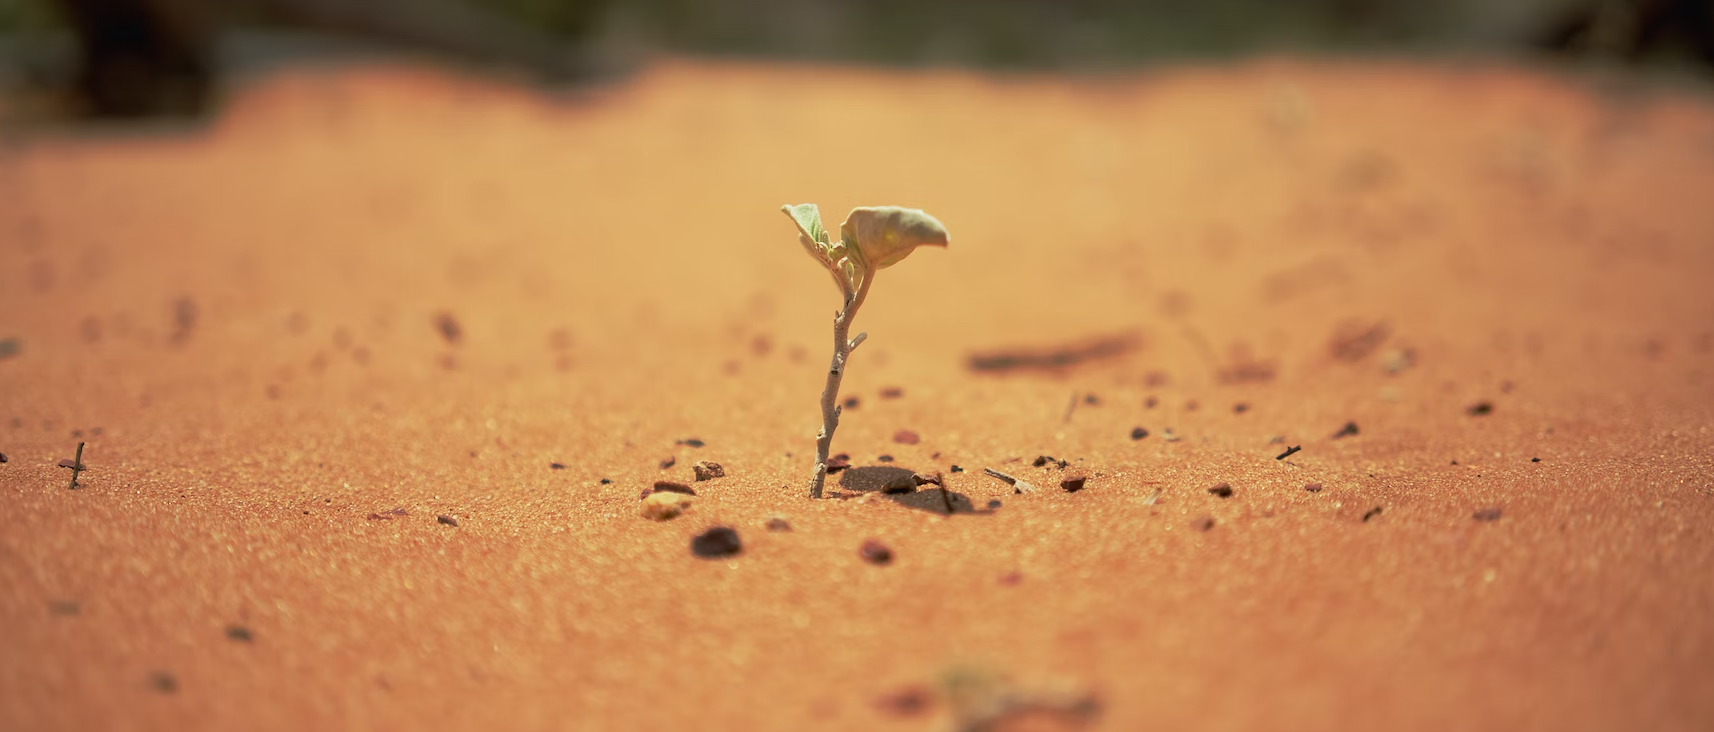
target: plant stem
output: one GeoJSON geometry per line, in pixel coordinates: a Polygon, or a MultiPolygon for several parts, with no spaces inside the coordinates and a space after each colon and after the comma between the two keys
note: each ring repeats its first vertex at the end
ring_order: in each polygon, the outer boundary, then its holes
{"type": "Polygon", "coordinates": [[[834,351],[821,401],[823,425],[817,439],[817,459],[808,488],[809,498],[821,499],[825,481],[832,437],[837,427],[842,408],[837,402],[839,389],[849,355],[866,337],[866,333],[860,333],[853,339],[847,340],[850,323],[863,303],[873,279],[874,273],[869,273],[854,295],[848,297],[843,308],[836,316],[834,323],[834,351]]]}

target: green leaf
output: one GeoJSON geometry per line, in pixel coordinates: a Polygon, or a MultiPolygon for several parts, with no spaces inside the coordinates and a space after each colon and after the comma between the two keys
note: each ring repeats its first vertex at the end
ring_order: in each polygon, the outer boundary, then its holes
{"type": "Polygon", "coordinates": [[[920,210],[889,206],[876,207],[860,207],[852,210],[841,227],[843,242],[848,246],[855,244],[864,260],[877,271],[900,262],[919,246],[949,246],[949,235],[943,224],[932,216],[920,210]]]}
{"type": "Polygon", "coordinates": [[[861,252],[843,242],[831,244],[820,222],[819,211],[815,204],[784,205],[781,210],[792,218],[798,229],[801,243],[808,254],[826,268],[843,294],[848,297],[854,294],[860,286],[868,271],[861,259],[861,252]]]}
{"type": "Polygon", "coordinates": [[[782,206],[782,211],[792,218],[803,236],[812,242],[817,242],[823,245],[829,244],[828,238],[822,224],[817,204],[803,204],[782,206]]]}

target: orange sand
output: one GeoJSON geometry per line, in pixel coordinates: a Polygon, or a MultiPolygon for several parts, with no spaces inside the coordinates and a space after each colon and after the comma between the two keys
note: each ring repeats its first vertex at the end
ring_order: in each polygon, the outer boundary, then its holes
{"type": "Polygon", "coordinates": [[[1099,694],[1102,729],[1692,730],[1714,725],[1714,103],[1692,92],[1592,86],[1510,67],[1262,63],[1083,80],[669,63],[613,88],[557,99],[426,70],[377,68],[285,74],[245,85],[206,129],[45,135],[0,150],[0,334],[22,345],[0,373],[0,730],[189,729],[945,729],[945,700],[911,716],[875,704],[962,664],[1099,694]],[[882,273],[856,328],[870,332],[844,384],[859,399],[834,441],[856,463],[948,472],[949,488],[991,514],[938,515],[935,491],[897,500],[835,484],[843,499],[804,499],[835,294],[777,207],[817,201],[833,226],[853,204],[921,206],[948,224],[954,242],[882,273]],[[1052,373],[974,373],[971,353],[1134,338],[1127,354],[1052,373]],[[637,517],[639,491],[659,478],[687,481],[697,459],[725,465],[685,516],[661,524],[637,517]],[[746,548],[731,561],[693,558],[688,539],[716,523],[738,527],[746,548]],[[1333,356],[1330,342],[1380,323],[1385,337],[1353,361],[1333,356]],[[1075,495],[1030,460],[1045,453],[1091,478],[1075,495]],[[856,550],[869,537],[894,549],[892,566],[870,566],[856,550]],[[982,467],[1013,473],[1043,490],[1016,497],[982,467]],[[81,490],[56,466],[87,440],[81,490]],[[1381,364],[1408,348],[1415,365],[1393,376],[1381,364]],[[445,312],[462,332],[450,345],[434,323],[445,312]],[[795,531],[761,528],[776,513],[795,531]]]}

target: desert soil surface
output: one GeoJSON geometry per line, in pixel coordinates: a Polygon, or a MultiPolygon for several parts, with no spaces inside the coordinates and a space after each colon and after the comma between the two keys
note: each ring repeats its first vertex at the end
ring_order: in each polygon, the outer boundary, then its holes
{"type": "Polygon", "coordinates": [[[385,65],[278,72],[236,83],[222,115],[197,128],[99,129],[12,135],[0,163],[0,536],[0,729],[939,730],[999,722],[1018,729],[1707,730],[1714,721],[1714,107],[1706,92],[1584,80],[1500,65],[1262,61],[1080,78],[667,62],[611,86],[557,96],[434,70],[385,65]],[[818,202],[832,229],[852,205],[920,206],[947,223],[953,242],[882,272],[855,327],[871,336],[852,358],[834,450],[850,457],[821,502],[805,498],[837,294],[778,208],[818,202]],[[639,496],[660,480],[692,484],[697,495],[677,519],[642,518],[639,496]],[[692,538],[716,525],[735,528],[742,553],[710,559],[692,554],[692,538]],[[888,496],[879,487],[907,471],[942,474],[945,487],[888,496]],[[694,482],[697,461],[721,463],[725,477],[694,482]],[[1035,486],[1022,495],[984,468],[1035,486]],[[78,442],[86,469],[68,490],[78,442]]]}

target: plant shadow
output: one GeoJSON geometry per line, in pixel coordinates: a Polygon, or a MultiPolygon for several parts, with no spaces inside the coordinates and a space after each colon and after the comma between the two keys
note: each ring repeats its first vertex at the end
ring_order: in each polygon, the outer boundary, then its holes
{"type": "Polygon", "coordinates": [[[924,486],[920,491],[915,479],[916,472],[906,468],[893,466],[864,466],[851,468],[841,471],[837,485],[846,492],[831,496],[837,498],[852,498],[865,494],[878,492],[902,506],[941,515],[964,514],[990,514],[992,510],[978,510],[968,496],[939,486],[924,486]]]}

